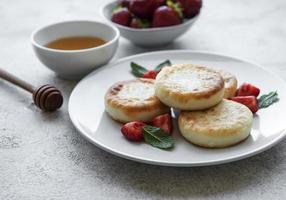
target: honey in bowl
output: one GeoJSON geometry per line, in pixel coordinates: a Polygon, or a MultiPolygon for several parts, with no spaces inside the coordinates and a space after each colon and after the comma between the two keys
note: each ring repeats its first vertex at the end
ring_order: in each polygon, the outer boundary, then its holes
{"type": "Polygon", "coordinates": [[[79,36],[75,36],[77,37],[67,37],[58,39],[48,43],[44,46],[52,49],[63,50],[78,50],[92,48],[100,46],[106,43],[106,41],[98,37],[79,36]]]}

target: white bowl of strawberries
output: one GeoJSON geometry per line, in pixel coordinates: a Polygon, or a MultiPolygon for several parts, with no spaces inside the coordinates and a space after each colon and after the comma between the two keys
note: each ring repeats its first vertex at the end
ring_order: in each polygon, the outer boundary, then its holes
{"type": "Polygon", "coordinates": [[[198,17],[202,6],[202,0],[117,0],[117,1],[109,3],[102,8],[102,13],[105,18],[115,24],[118,28],[122,36],[132,42],[136,45],[144,47],[154,47],[163,46],[171,42],[178,37],[186,32],[194,23],[198,17]]]}

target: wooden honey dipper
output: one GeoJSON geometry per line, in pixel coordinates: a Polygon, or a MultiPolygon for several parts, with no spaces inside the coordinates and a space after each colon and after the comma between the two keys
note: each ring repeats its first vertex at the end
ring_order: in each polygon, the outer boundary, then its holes
{"type": "Polygon", "coordinates": [[[61,93],[58,89],[53,86],[47,84],[36,88],[30,84],[24,81],[4,70],[0,68],[0,77],[14,84],[31,93],[32,93],[35,105],[44,111],[50,111],[48,112],[54,111],[61,107],[63,103],[63,97],[61,93]]]}

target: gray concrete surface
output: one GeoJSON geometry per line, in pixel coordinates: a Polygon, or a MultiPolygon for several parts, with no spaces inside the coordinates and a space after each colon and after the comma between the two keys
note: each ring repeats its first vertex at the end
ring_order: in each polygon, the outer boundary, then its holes
{"type": "MultiPolygon", "coordinates": [[[[0,200],[79,199],[219,199],[225,200],[246,199],[286,199],[286,140],[267,151],[251,158],[224,165],[196,168],[173,168],[154,166],[137,163],[113,156],[91,145],[80,136],[73,127],[69,119],[67,109],[67,100],[76,82],[65,81],[58,78],[37,60],[30,45],[29,36],[34,29],[42,25],[65,19],[99,19],[99,6],[105,4],[103,0],[1,0],[0,5],[0,66],[21,77],[37,85],[45,83],[51,83],[58,86],[64,93],[66,101],[64,107],[58,112],[49,114],[40,112],[31,102],[30,95],[0,80],[0,200]]],[[[164,49],[188,49],[216,51],[241,57],[260,63],[286,79],[286,26],[285,22],[286,14],[286,1],[282,0],[271,1],[267,0],[205,0],[201,17],[193,28],[185,35],[164,49]]],[[[148,50],[135,47],[126,40],[121,39],[116,58],[147,51],[148,50]]]]}

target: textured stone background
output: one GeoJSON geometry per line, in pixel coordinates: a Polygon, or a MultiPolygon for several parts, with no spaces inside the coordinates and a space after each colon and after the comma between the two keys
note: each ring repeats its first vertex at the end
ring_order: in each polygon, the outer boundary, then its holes
{"type": "MultiPolygon", "coordinates": [[[[69,95],[76,83],[59,79],[50,71],[43,66],[35,57],[30,44],[29,37],[32,31],[39,26],[57,21],[69,19],[100,19],[99,8],[106,1],[99,0],[0,0],[0,66],[23,78],[37,85],[45,83],[51,83],[58,86],[64,93],[66,101],[64,107],[58,112],[51,114],[39,112],[31,102],[30,95],[0,80],[0,200],[72,199],[221,199],[229,200],[238,199],[286,199],[286,153],[285,140],[273,148],[265,152],[251,158],[224,165],[196,168],[172,168],[146,165],[118,158],[103,151],[86,142],[74,129],[69,119],[67,111],[67,102],[69,95]]],[[[204,7],[200,18],[194,27],[185,35],[164,49],[188,49],[216,51],[241,57],[255,61],[267,67],[286,79],[286,26],[285,22],[286,14],[286,1],[282,0],[271,1],[267,0],[204,0],[204,7]]],[[[116,58],[147,51],[148,50],[135,47],[126,40],[121,39],[116,58]]]]}

